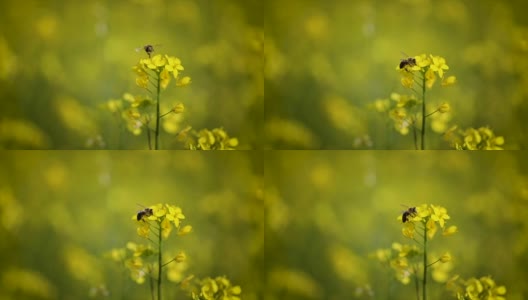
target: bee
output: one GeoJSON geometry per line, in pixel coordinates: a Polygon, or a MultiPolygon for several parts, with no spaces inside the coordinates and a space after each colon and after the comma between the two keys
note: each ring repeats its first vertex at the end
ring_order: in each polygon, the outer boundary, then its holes
{"type": "Polygon", "coordinates": [[[410,218],[415,216],[417,214],[416,207],[410,207],[405,211],[403,212],[402,217],[402,222],[405,223],[405,222],[409,221],[410,218]]]}
{"type": "MultiPolygon", "coordinates": [[[[151,58],[151,54],[155,51],[154,49],[154,45],[149,44],[142,46],[135,49],[137,53],[138,52],[142,50],[144,51],[148,54],[149,58],[151,58]]],[[[156,47],[160,45],[155,45],[156,47]]]]}
{"type": "Polygon", "coordinates": [[[399,68],[402,69],[403,69],[408,66],[411,67],[416,65],[416,59],[412,57],[407,57],[409,58],[402,59],[399,65],[399,68]]]}
{"type": "Polygon", "coordinates": [[[139,221],[143,219],[144,217],[148,217],[152,215],[153,215],[153,209],[149,208],[145,208],[141,210],[137,213],[137,221],[139,221]]]}

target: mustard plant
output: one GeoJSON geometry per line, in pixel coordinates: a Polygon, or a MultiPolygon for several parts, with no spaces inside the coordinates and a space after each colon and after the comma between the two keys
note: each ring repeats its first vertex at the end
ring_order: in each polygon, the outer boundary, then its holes
{"type": "Polygon", "coordinates": [[[439,56],[422,54],[402,60],[396,68],[401,76],[400,80],[403,87],[409,90],[409,94],[392,93],[388,99],[377,99],[370,105],[374,110],[386,114],[394,125],[395,130],[402,135],[412,134],[415,149],[425,150],[428,127],[434,132],[443,135],[445,140],[449,142],[451,147],[461,150],[502,150],[501,146],[504,144],[504,137],[496,136],[491,129],[484,127],[477,129],[470,128],[466,130],[459,130],[457,126],[447,126],[451,119],[451,105],[447,102],[434,102],[429,99],[428,93],[435,85],[440,78],[442,87],[448,87],[457,83],[457,77],[445,75],[450,70],[444,57],[439,56]]]}
{"type": "MultiPolygon", "coordinates": [[[[192,230],[192,226],[182,224],[185,217],[180,207],[174,206],[170,204],[157,204],[144,209],[132,216],[132,220],[137,224],[137,234],[149,242],[146,244],[128,242],[125,248],[120,248],[112,249],[106,256],[123,265],[130,274],[131,279],[138,284],[142,284],[148,280],[151,297],[151,299],[162,300],[163,269],[168,267],[171,273],[167,274],[168,278],[175,277],[173,268],[171,271],[171,266],[175,264],[183,265],[186,260],[186,254],[181,251],[167,259],[165,253],[169,253],[164,249],[164,240],[168,239],[175,230],[178,236],[183,236],[189,234],[192,230]]],[[[175,276],[179,278],[182,276],[175,276]]]]}
{"type": "Polygon", "coordinates": [[[429,277],[437,282],[445,282],[447,290],[452,292],[453,296],[458,300],[482,299],[505,300],[506,288],[495,283],[490,276],[478,278],[471,278],[467,280],[461,279],[459,275],[449,276],[453,266],[451,253],[447,251],[440,255],[432,252],[431,242],[441,234],[442,237],[448,237],[458,232],[458,226],[446,226],[450,217],[445,207],[430,204],[425,204],[410,208],[396,218],[402,225],[402,234],[406,238],[414,242],[410,244],[393,243],[391,248],[377,250],[369,255],[394,272],[394,278],[405,285],[414,282],[415,296],[417,300],[427,300],[429,277]]]}
{"type": "Polygon", "coordinates": [[[234,150],[238,145],[238,139],[229,136],[223,128],[195,130],[190,126],[182,126],[182,114],[186,109],[181,102],[161,103],[161,92],[166,89],[174,77],[177,87],[185,87],[191,83],[191,78],[187,76],[179,76],[184,69],[179,58],[167,55],[151,55],[153,51],[146,51],[149,58],[143,58],[132,68],[136,74],[136,84],[148,93],[144,95],[134,95],[126,92],[120,99],[111,99],[102,105],[102,108],[112,113],[117,120],[121,131],[123,130],[122,120],[126,125],[126,130],[136,136],[146,133],[148,149],[160,150],[160,137],[161,129],[168,133],[176,136],[176,140],[183,143],[186,149],[195,150],[234,150]]]}
{"type": "MultiPolygon", "coordinates": [[[[158,54],[151,57],[149,52],[149,58],[140,59],[138,63],[133,69],[137,75],[136,84],[144,89],[155,97],[155,101],[154,130],[154,149],[159,150],[160,120],[171,113],[176,112],[175,108],[166,112],[161,112],[161,91],[166,89],[170,82],[173,76],[176,81],[176,86],[182,87],[191,84],[191,78],[187,76],[180,78],[179,73],[184,70],[180,60],[176,57],[158,54]],[[154,91],[151,90],[153,87],[154,91]]],[[[148,126],[151,120],[150,118],[146,117],[143,120],[147,127],[147,133],[149,144],[149,148],[151,148],[150,140],[150,134],[151,130],[148,126]]],[[[183,105],[180,105],[182,112],[183,110],[183,105]]]]}
{"type": "MultiPolygon", "coordinates": [[[[442,230],[442,236],[449,236],[457,232],[457,226],[446,227],[446,222],[450,217],[444,207],[425,204],[408,210],[397,218],[403,222],[402,234],[407,238],[412,239],[419,246],[422,262],[420,268],[422,272],[421,277],[421,282],[422,300],[427,300],[427,287],[428,271],[431,266],[437,263],[444,263],[451,260],[451,256],[447,253],[436,259],[432,262],[428,262],[428,242],[434,238],[439,228],[442,230]]],[[[418,269],[415,265],[414,270],[415,279],[418,281],[418,269]]],[[[417,285],[417,293],[418,291],[418,283],[417,285]]]]}
{"type": "MultiPolygon", "coordinates": [[[[144,209],[133,216],[133,220],[137,223],[137,234],[151,242],[157,248],[154,252],[158,262],[148,266],[151,290],[153,296],[153,284],[154,278],[151,274],[151,271],[157,271],[156,282],[156,288],[157,300],[162,300],[162,268],[173,262],[180,262],[185,260],[185,254],[180,254],[167,261],[163,261],[163,241],[169,237],[175,228],[179,231],[176,233],[180,236],[186,235],[191,232],[192,226],[188,225],[182,226],[181,222],[185,217],[180,207],[175,206],[168,204],[158,204],[144,209]]],[[[148,254],[152,253],[151,247],[142,247],[136,256],[140,258],[144,251],[148,251],[148,254]]]]}
{"type": "MultiPolygon", "coordinates": [[[[404,126],[408,126],[412,127],[415,149],[425,150],[426,128],[426,119],[437,113],[444,113],[449,111],[449,105],[442,103],[432,111],[428,111],[426,98],[427,90],[433,87],[438,77],[444,79],[444,74],[449,68],[444,57],[422,54],[402,61],[397,68],[401,76],[401,84],[406,88],[414,92],[417,98],[409,97],[415,101],[399,103],[400,109],[393,113],[393,118],[404,126]],[[406,107],[412,109],[415,105],[422,109],[413,114],[407,114],[406,107]]],[[[451,76],[444,80],[442,86],[448,86],[453,84],[457,81],[455,76],[451,76]]]]}
{"type": "Polygon", "coordinates": [[[242,291],[240,286],[236,285],[232,285],[230,281],[224,276],[219,276],[213,279],[209,277],[203,279],[199,279],[195,280],[194,284],[190,284],[187,288],[190,292],[192,300],[215,300],[219,299],[226,300],[240,300],[242,291]]]}
{"type": "Polygon", "coordinates": [[[130,93],[126,93],[119,99],[109,99],[101,108],[108,110],[118,119],[121,130],[121,121],[126,122],[126,129],[134,135],[138,136],[145,132],[148,146],[148,148],[156,150],[160,149],[160,135],[162,127],[167,132],[171,134],[180,134],[180,129],[181,115],[185,109],[184,105],[180,102],[166,102],[162,103],[161,97],[162,93],[169,85],[173,77],[176,83],[175,87],[185,87],[192,83],[189,76],[181,76],[181,73],[184,69],[180,59],[173,56],[159,54],[151,56],[152,51],[146,51],[149,58],[141,58],[137,64],[132,68],[136,75],[136,84],[147,92],[145,95],[133,95],[130,93]],[[163,127],[161,121],[164,120],[163,127]]]}
{"type": "Polygon", "coordinates": [[[192,225],[182,225],[185,218],[181,208],[170,204],[163,204],[159,203],[145,208],[133,215],[132,219],[137,226],[137,234],[149,242],[144,244],[128,242],[124,248],[114,248],[105,255],[125,268],[129,274],[131,279],[138,284],[143,284],[148,281],[150,293],[152,300],[162,300],[163,273],[164,269],[167,280],[178,283],[183,290],[187,291],[193,300],[211,300],[215,299],[240,300],[241,286],[234,285],[224,276],[213,278],[198,279],[193,275],[185,275],[187,268],[187,256],[184,251],[174,252],[169,252],[164,249],[164,243],[175,231],[177,236],[184,236],[192,232],[192,225]]]}
{"type": "MultiPolygon", "coordinates": [[[[402,223],[402,233],[404,237],[413,241],[411,244],[393,243],[390,249],[379,249],[370,255],[376,259],[384,265],[393,270],[395,278],[404,285],[414,282],[415,295],[417,300],[427,300],[427,289],[429,274],[431,270],[441,264],[448,264],[451,260],[450,252],[446,252],[441,255],[432,254],[429,243],[436,237],[440,229],[443,237],[452,235],[458,231],[456,226],[446,226],[446,223],[450,218],[445,208],[440,206],[423,204],[425,205],[410,208],[401,215],[398,216],[397,220],[402,223]]],[[[447,271],[439,268],[435,271],[444,273],[447,271]]]]}

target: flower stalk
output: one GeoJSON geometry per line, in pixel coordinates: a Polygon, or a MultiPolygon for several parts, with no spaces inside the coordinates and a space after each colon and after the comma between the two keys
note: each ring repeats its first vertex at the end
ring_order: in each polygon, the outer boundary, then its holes
{"type": "Polygon", "coordinates": [[[169,111],[163,114],[161,112],[161,92],[166,89],[173,78],[175,79],[177,87],[183,87],[191,84],[191,78],[187,76],[182,78],[180,74],[184,69],[180,60],[176,57],[160,54],[152,56],[149,53],[149,58],[140,59],[137,65],[132,68],[136,74],[136,84],[140,87],[144,89],[156,99],[151,101],[150,97],[144,97],[145,101],[133,99],[132,108],[132,112],[134,117],[134,121],[143,120],[135,123],[134,134],[137,135],[141,132],[141,127],[146,127],[149,149],[152,149],[150,142],[150,131],[154,131],[154,150],[160,150],[160,133],[161,135],[160,125],[161,119],[173,113],[178,114],[183,112],[184,108],[182,104],[178,104],[169,111]],[[142,114],[139,110],[139,108],[155,104],[155,116],[151,117],[152,112],[142,114]],[[155,117],[154,129],[149,127],[149,121],[155,117]],[[149,89],[149,83],[155,87],[155,91],[149,89]]]}
{"type": "Polygon", "coordinates": [[[423,243],[423,263],[424,267],[423,269],[422,290],[422,300],[426,300],[427,298],[426,286],[427,284],[427,271],[428,267],[427,260],[427,228],[426,224],[424,224],[423,243]]]}
{"type": "Polygon", "coordinates": [[[161,285],[162,287],[162,266],[163,268],[162,261],[162,229],[161,222],[159,222],[158,239],[158,271],[157,292],[157,300],[162,300],[161,285]]]}
{"type": "Polygon", "coordinates": [[[155,135],[155,150],[159,150],[159,125],[161,117],[160,116],[160,92],[161,94],[160,87],[161,87],[160,82],[161,81],[160,72],[158,72],[157,75],[157,87],[156,106],[156,116],[155,135]]]}
{"type": "Polygon", "coordinates": [[[426,79],[425,72],[422,72],[422,77],[423,75],[422,82],[422,116],[421,137],[421,150],[425,150],[425,141],[426,121],[427,116],[426,113],[426,101],[425,97],[426,91],[426,79]]]}

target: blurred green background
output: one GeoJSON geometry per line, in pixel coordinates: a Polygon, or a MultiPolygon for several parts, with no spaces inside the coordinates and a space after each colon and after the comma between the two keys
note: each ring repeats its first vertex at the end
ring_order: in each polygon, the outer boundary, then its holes
{"type": "MultiPolygon", "coordinates": [[[[179,238],[174,232],[167,241],[166,246],[173,254],[183,250],[189,258],[183,277],[194,274],[197,278],[227,276],[234,285],[241,285],[243,299],[257,299],[263,288],[264,249],[263,222],[262,158],[259,154],[244,152],[221,152],[204,154],[200,152],[151,152],[63,151],[14,152],[4,151],[0,153],[0,257],[2,267],[0,271],[0,299],[88,299],[90,288],[105,284],[111,294],[107,299],[150,299],[147,282],[140,286],[131,281],[129,273],[104,256],[111,248],[123,248],[127,242],[147,243],[136,234],[136,223],[131,219],[141,207],[161,203],[167,203],[181,207],[186,217],[184,224],[193,225],[193,233],[179,238]]],[[[165,299],[187,299],[176,284],[165,281],[165,299]]]]}
{"type": "MultiPolygon", "coordinates": [[[[368,107],[377,99],[388,98],[392,92],[404,93],[396,67],[406,55],[432,54],[445,57],[450,68],[447,74],[457,76],[458,84],[447,89],[433,88],[428,94],[429,104],[449,101],[453,111],[448,115],[449,125],[457,125],[461,128],[490,126],[497,135],[505,137],[507,149],[528,149],[528,143],[528,75],[528,22],[526,16],[527,2],[522,0],[497,1],[493,0],[453,0],[435,1],[427,0],[369,1],[268,0],[265,7],[265,79],[266,147],[277,149],[413,149],[412,135],[402,137],[393,128],[392,122],[368,107]]],[[[439,136],[427,140],[427,149],[444,149],[450,146],[439,136]]]]}
{"type": "MultiPolygon", "coordinates": [[[[429,244],[430,250],[439,256],[445,251],[450,251],[453,258],[450,275],[458,274],[463,278],[487,276],[491,275],[497,284],[507,286],[507,299],[528,299],[528,160],[525,154],[516,152],[473,153],[444,151],[434,151],[424,154],[408,151],[284,151],[266,153],[265,177],[266,195],[266,229],[265,233],[266,279],[265,300],[282,299],[301,300],[310,299],[415,299],[413,283],[405,286],[391,280],[392,270],[383,269],[377,260],[369,258],[369,254],[380,248],[390,248],[393,242],[413,243],[402,236],[402,222],[396,219],[406,208],[426,203],[444,206],[451,218],[446,224],[458,226],[458,233],[450,237],[437,236],[429,244]],[[375,297],[354,297],[367,284],[371,286],[375,297]]],[[[441,283],[431,281],[428,285],[431,299],[452,299],[441,283]]]]}
{"type": "MultiPolygon", "coordinates": [[[[181,101],[187,108],[180,126],[190,125],[195,129],[224,127],[228,134],[239,139],[241,149],[258,148],[264,115],[263,102],[263,19],[261,13],[264,2],[257,0],[181,0],[55,1],[20,1],[8,0],[0,2],[0,112],[0,149],[82,149],[87,147],[117,149],[147,149],[146,136],[136,137],[121,128],[110,112],[102,110],[100,106],[110,99],[120,99],[126,91],[136,96],[146,93],[135,84],[135,75],[131,69],[146,53],[137,53],[135,49],[146,44],[160,44],[155,53],[166,54],[180,58],[185,69],[183,75],[192,77],[192,84],[185,88],[176,88],[173,81],[162,95],[162,103],[181,101]]],[[[174,136],[162,135],[163,148],[182,148],[174,136]]]]}

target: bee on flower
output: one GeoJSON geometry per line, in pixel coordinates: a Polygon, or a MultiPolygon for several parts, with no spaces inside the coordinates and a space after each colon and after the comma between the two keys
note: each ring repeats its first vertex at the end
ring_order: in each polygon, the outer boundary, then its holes
{"type": "Polygon", "coordinates": [[[447,213],[447,209],[443,207],[430,204],[424,204],[416,207],[411,207],[405,211],[404,211],[402,215],[398,216],[398,220],[402,221],[403,225],[402,231],[403,235],[409,238],[414,238],[416,224],[421,224],[426,231],[429,239],[432,239],[438,230],[439,226],[443,231],[443,236],[448,236],[457,232],[457,226],[446,226],[446,222],[451,218],[447,213]]]}

